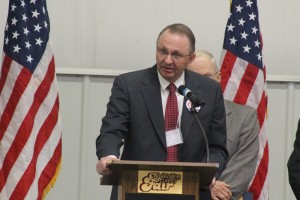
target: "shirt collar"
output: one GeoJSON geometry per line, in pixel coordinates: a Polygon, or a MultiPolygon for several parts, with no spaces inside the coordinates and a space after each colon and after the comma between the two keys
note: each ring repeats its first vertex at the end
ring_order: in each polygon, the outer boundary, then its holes
{"type": "MultiPolygon", "coordinates": [[[[165,79],[160,75],[159,71],[157,71],[160,84],[161,88],[162,91],[166,90],[166,89],[170,83],[170,82],[165,79]]],[[[184,85],[185,81],[185,69],[182,74],[174,83],[177,88],[181,85],[184,85]]]]}

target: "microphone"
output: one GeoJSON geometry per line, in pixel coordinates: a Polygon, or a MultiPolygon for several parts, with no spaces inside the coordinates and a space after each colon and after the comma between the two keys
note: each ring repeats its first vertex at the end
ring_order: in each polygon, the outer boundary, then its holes
{"type": "Polygon", "coordinates": [[[197,115],[196,116],[196,111],[195,107],[202,106],[206,105],[205,104],[205,102],[201,100],[200,101],[196,95],[192,93],[193,92],[186,87],[187,86],[182,85],[178,87],[178,93],[188,98],[191,102],[193,106],[192,107],[192,113],[195,120],[203,136],[205,142],[206,152],[206,162],[209,163],[210,163],[210,156],[209,145],[207,137],[204,129],[197,115]]]}
{"type": "Polygon", "coordinates": [[[180,94],[188,98],[191,102],[194,107],[203,106],[205,106],[205,102],[204,101],[199,99],[195,94],[184,85],[180,85],[178,88],[178,90],[179,94],[180,94]]]}

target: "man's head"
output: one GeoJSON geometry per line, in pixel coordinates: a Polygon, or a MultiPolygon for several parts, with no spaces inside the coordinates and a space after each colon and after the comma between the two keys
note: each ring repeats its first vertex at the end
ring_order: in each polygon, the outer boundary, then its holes
{"type": "Polygon", "coordinates": [[[182,24],[172,24],[163,29],[160,33],[157,39],[156,61],[158,70],[161,76],[170,82],[175,82],[182,74],[185,69],[193,60],[195,56],[194,52],[195,48],[195,38],[193,32],[186,25],[182,24]]]}
{"type": "Polygon", "coordinates": [[[196,55],[194,60],[189,64],[187,68],[190,69],[190,70],[200,74],[211,78],[219,82],[220,82],[221,78],[221,74],[219,70],[218,69],[216,61],[214,57],[210,52],[202,50],[200,50],[195,53],[196,55]]]}

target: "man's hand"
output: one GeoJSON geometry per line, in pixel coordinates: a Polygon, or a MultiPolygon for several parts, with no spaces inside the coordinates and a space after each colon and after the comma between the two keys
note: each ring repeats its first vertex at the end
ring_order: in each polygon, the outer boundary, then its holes
{"type": "Polygon", "coordinates": [[[216,181],[211,188],[211,194],[212,200],[230,200],[232,196],[232,194],[230,190],[230,185],[227,184],[221,181],[216,181]]]}
{"type": "Polygon", "coordinates": [[[107,167],[107,163],[108,163],[113,160],[120,160],[114,156],[105,156],[107,157],[103,157],[99,160],[98,161],[96,165],[96,169],[99,174],[102,175],[108,175],[112,173],[112,171],[108,168],[107,167]]]}

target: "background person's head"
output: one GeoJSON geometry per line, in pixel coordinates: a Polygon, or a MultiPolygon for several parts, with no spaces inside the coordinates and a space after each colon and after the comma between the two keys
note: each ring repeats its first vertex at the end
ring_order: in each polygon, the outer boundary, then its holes
{"type": "Polygon", "coordinates": [[[216,60],[213,55],[209,52],[204,50],[197,50],[195,53],[195,59],[189,64],[187,68],[190,70],[202,75],[206,76],[220,82],[221,78],[221,74],[218,68],[216,60]]]}
{"type": "Polygon", "coordinates": [[[156,57],[157,68],[161,76],[170,82],[175,82],[182,74],[185,69],[193,60],[195,56],[194,54],[195,46],[195,38],[193,33],[190,28],[183,24],[172,24],[163,29],[158,36],[157,40],[157,44],[156,57]]]}

